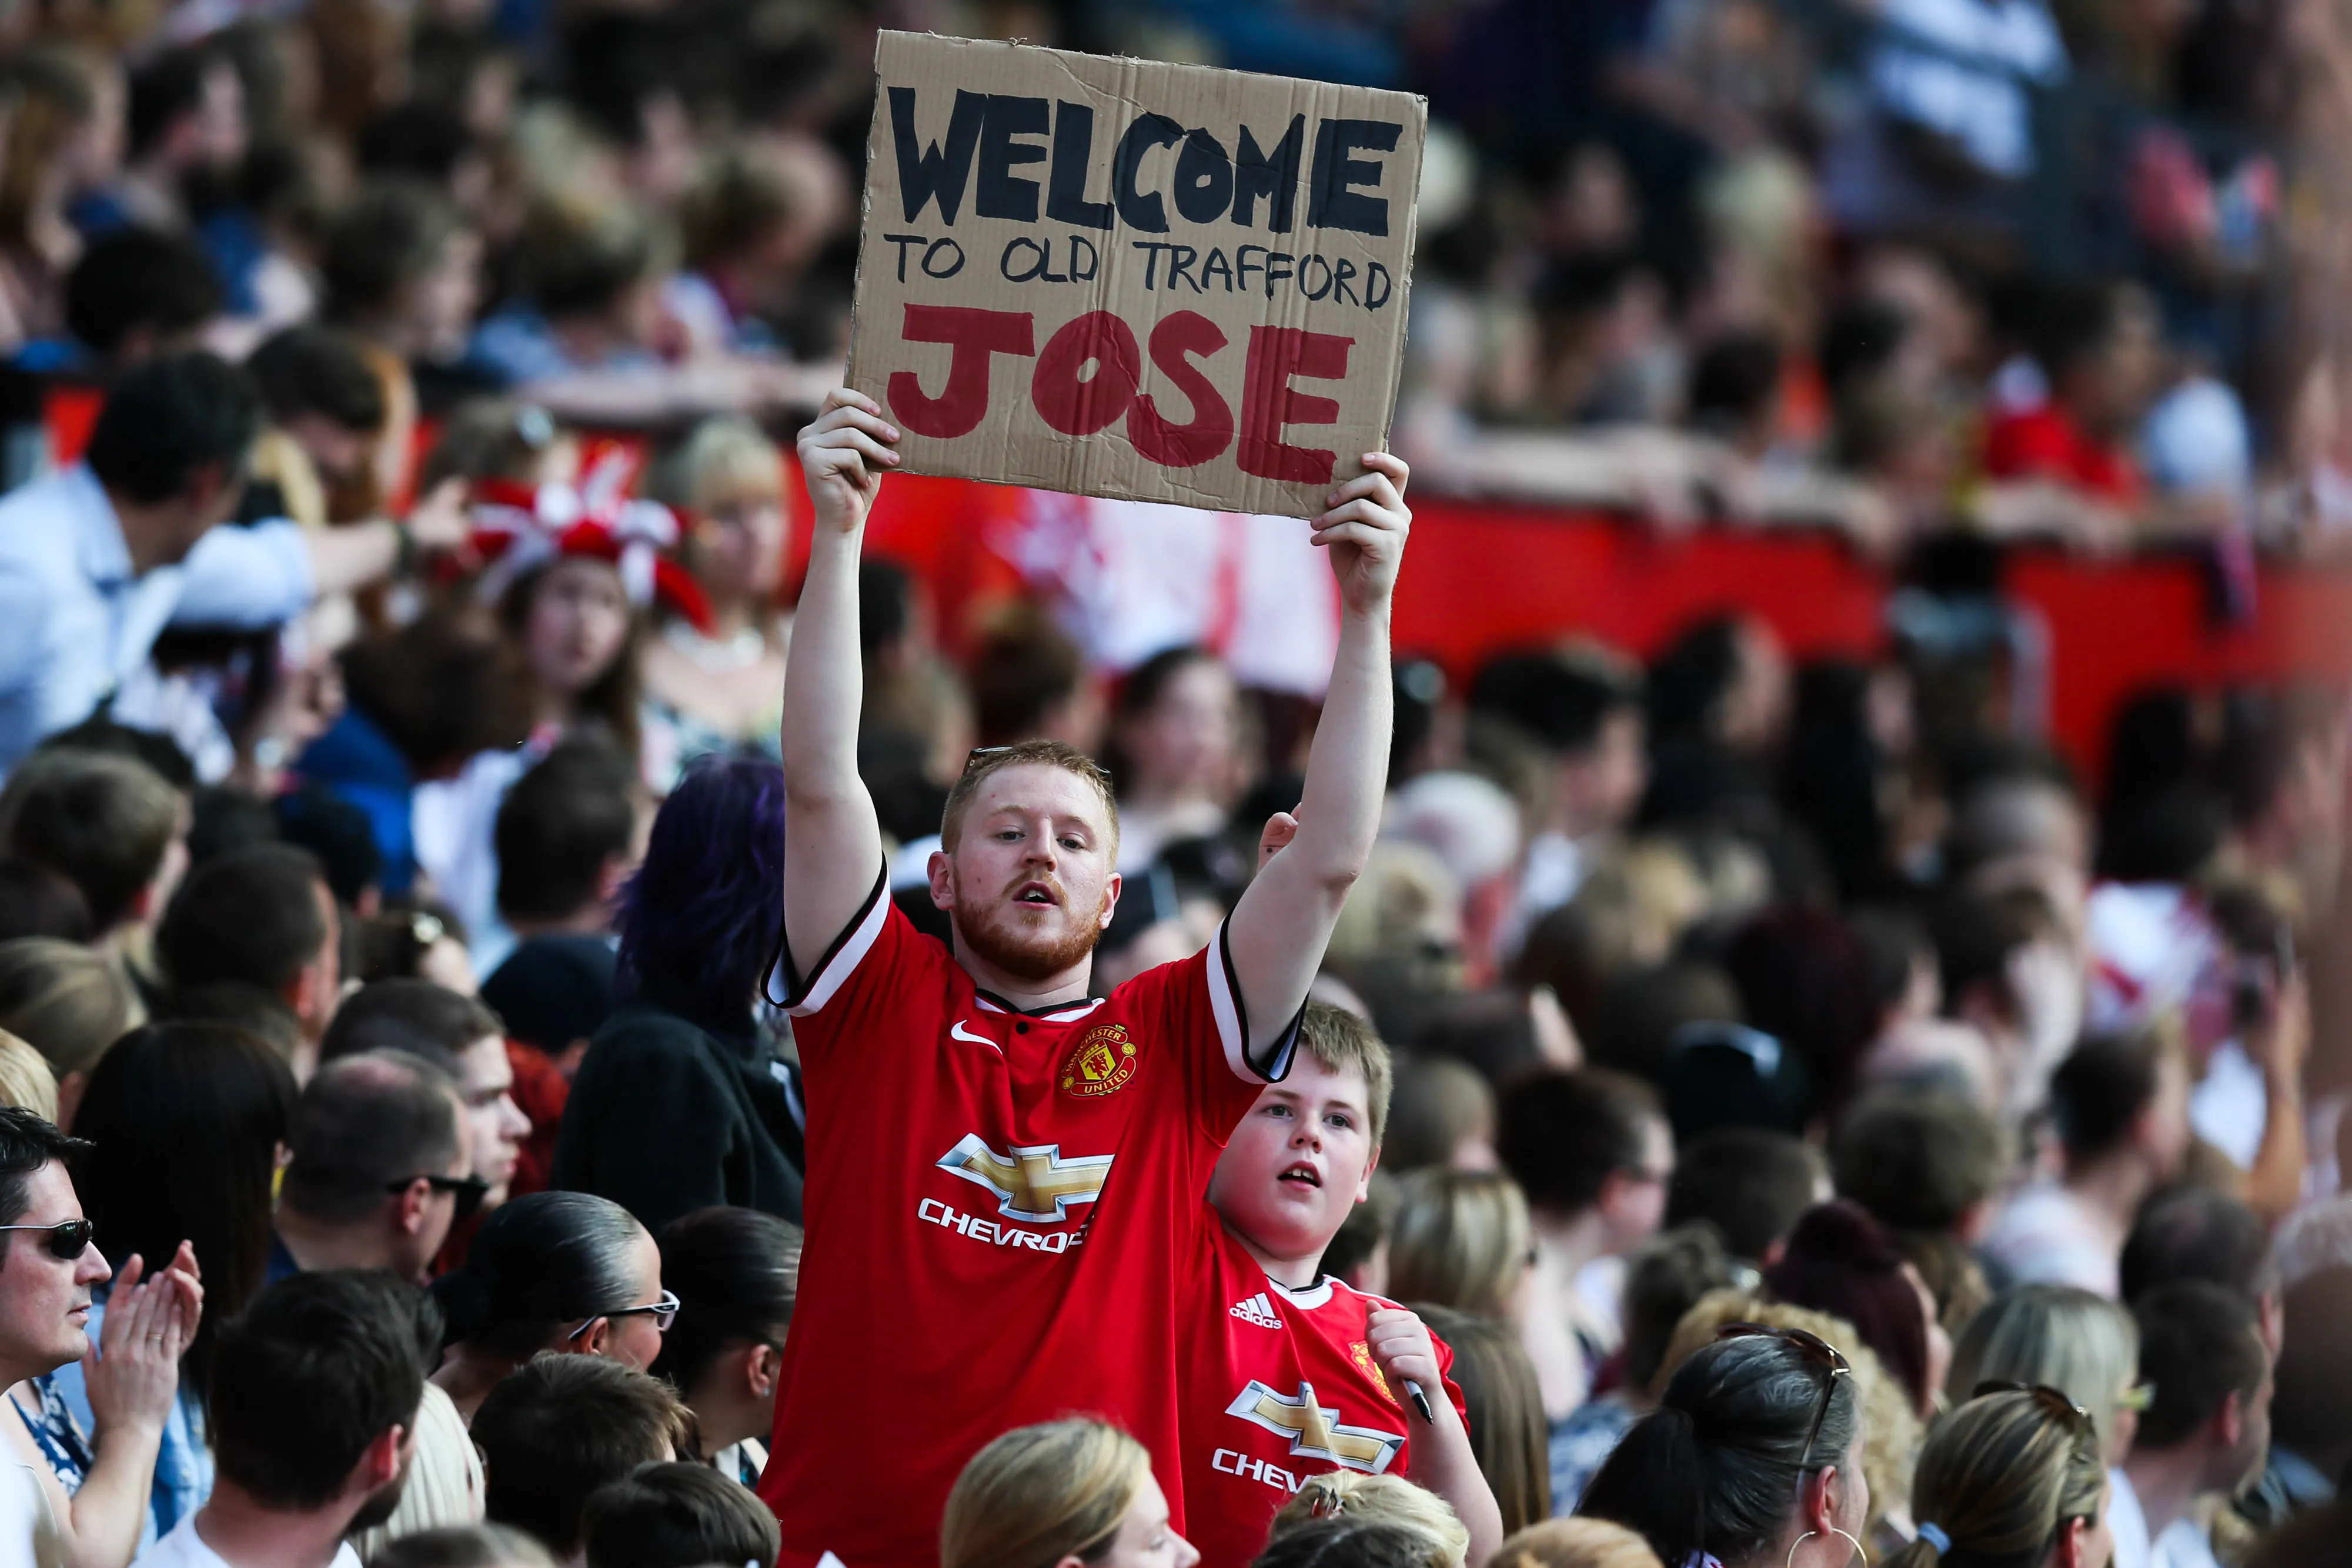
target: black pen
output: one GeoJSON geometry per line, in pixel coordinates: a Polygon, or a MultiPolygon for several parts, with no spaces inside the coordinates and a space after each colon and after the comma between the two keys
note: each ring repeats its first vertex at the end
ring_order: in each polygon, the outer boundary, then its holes
{"type": "Polygon", "coordinates": [[[1405,1379],[1402,1385],[1424,1422],[1434,1426],[1434,1416],[1431,1405],[1420,1385],[1415,1381],[1405,1379]]]}

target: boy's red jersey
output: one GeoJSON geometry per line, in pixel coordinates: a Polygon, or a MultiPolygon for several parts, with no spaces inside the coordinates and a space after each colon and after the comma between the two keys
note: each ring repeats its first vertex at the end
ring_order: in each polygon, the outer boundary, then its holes
{"type": "Polygon", "coordinates": [[[1097,1414],[1125,1427],[1149,1448],[1172,1507],[1181,1499],[1177,1448],[1178,1323],[1191,1264],[1202,1252],[1202,1192],[1222,1146],[1266,1080],[1286,1071],[1296,1025],[1255,1062],[1223,932],[1203,954],[1147,972],[1102,998],[1026,1013],[982,992],[940,942],[918,933],[878,885],[867,907],[797,989],[793,1012],[807,1094],[806,1239],[793,1322],[783,1351],[774,1442],[759,1490],[782,1522],[784,1568],[805,1568],[830,1552],[850,1568],[936,1568],[940,1516],[955,1479],[976,1450],[1009,1428],[1071,1414],[1097,1414]]]}
{"type": "MultiPolygon", "coordinates": [[[[1272,1518],[1310,1476],[1341,1469],[1409,1478],[1412,1437],[1426,1427],[1403,1388],[1391,1390],[1369,1351],[1368,1315],[1398,1304],[1326,1277],[1310,1289],[1294,1291],[1276,1282],[1204,1205],[1202,1263],[1190,1300],[1184,1352],[1182,1424],[1184,1534],[1202,1552],[1202,1568],[1244,1568],[1264,1549],[1272,1518]]],[[[1433,1336],[1445,1386],[1423,1391],[1427,1398],[1449,1398],[1467,1416],[1463,1396],[1450,1376],[1452,1350],[1433,1336]]]]}

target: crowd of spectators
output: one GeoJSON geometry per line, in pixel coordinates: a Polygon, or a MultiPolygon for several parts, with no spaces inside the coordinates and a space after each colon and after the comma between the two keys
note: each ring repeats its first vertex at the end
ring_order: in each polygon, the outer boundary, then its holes
{"type": "Polygon", "coordinates": [[[2241,610],[2252,549],[2325,556],[2352,531],[2352,346],[2337,341],[2352,37],[2311,0],[2121,8],[2039,0],[968,4],[29,0],[0,19],[0,1568],[811,1567],[843,1532],[847,1568],[1460,1568],[2233,1567],[2326,1562],[2352,1531],[2352,995],[2342,695],[2315,685],[2147,689],[2118,709],[2088,770],[2039,730],[2012,623],[1970,632],[1988,547],[2187,548],[2241,610]],[[1807,526],[1979,587],[1909,612],[1875,656],[1799,660],[1762,620],[1712,612],[1638,652],[1563,634],[1452,670],[1387,643],[1407,472],[1382,457],[1314,525],[1023,495],[1005,503],[1017,589],[963,599],[859,542],[897,433],[840,379],[878,23],[1126,50],[1426,92],[1433,117],[1396,448],[1426,490],[1599,506],[1645,528],[1807,526]],[[1169,608],[1211,529],[1254,563],[1232,625],[1169,608]],[[1274,1343],[1295,1376],[1216,1381],[1274,1343]],[[1120,1118],[1119,1176],[1075,1133],[1120,1118]]]}

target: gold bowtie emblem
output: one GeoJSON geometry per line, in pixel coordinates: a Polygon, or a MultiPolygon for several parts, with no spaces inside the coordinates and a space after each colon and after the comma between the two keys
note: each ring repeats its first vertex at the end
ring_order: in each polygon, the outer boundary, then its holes
{"type": "Polygon", "coordinates": [[[1337,1407],[1328,1410],[1319,1406],[1311,1385],[1302,1381],[1296,1397],[1286,1396],[1261,1382],[1252,1380],[1228,1408],[1228,1413],[1289,1438],[1291,1455],[1320,1458],[1350,1469],[1375,1474],[1384,1471],[1406,1441],[1402,1435],[1340,1424],[1337,1407]]]}
{"type": "Polygon", "coordinates": [[[938,1162],[941,1169],[994,1191],[1000,1198],[999,1213],[1030,1224],[1052,1224],[1068,1219],[1070,1207],[1097,1199],[1112,1163],[1113,1155],[1063,1157],[1058,1145],[1013,1146],[1009,1155],[1000,1155],[975,1134],[967,1134],[938,1162]]]}

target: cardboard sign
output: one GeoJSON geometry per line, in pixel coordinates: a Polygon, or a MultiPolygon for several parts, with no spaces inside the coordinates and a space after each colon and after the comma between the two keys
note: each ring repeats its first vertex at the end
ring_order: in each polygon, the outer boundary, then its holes
{"type": "Polygon", "coordinates": [[[905,470],[1245,513],[1317,516],[1331,486],[1361,473],[1360,454],[1384,448],[1401,365],[1426,110],[1412,95],[1003,44],[882,32],[847,384],[877,399],[900,428],[905,470]]]}

